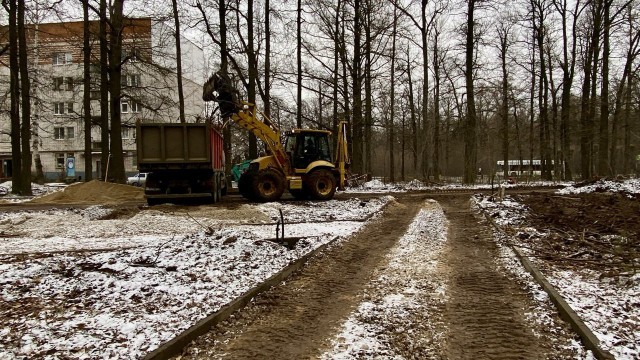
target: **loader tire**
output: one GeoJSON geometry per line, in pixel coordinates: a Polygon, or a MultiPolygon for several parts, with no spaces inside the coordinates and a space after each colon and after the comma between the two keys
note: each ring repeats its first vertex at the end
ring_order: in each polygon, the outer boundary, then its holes
{"type": "Polygon", "coordinates": [[[305,180],[305,187],[312,199],[321,200],[329,200],[333,198],[336,190],[336,178],[329,170],[325,169],[314,170],[311,174],[309,174],[305,180]]]}
{"type": "Polygon", "coordinates": [[[255,200],[262,202],[270,202],[279,200],[283,193],[285,188],[285,180],[283,175],[278,171],[271,169],[266,169],[261,171],[254,177],[253,182],[252,190],[255,200]]]}
{"type": "Polygon", "coordinates": [[[240,194],[245,198],[249,200],[253,200],[254,198],[253,194],[252,185],[254,178],[253,174],[248,172],[244,172],[240,177],[238,181],[238,189],[240,194]]]}

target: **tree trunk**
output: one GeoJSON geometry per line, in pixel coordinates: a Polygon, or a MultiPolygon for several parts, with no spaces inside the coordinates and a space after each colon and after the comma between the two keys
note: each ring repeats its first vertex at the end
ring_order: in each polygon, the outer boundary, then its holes
{"type": "Polygon", "coordinates": [[[271,49],[270,16],[271,9],[270,8],[270,0],[265,0],[265,41],[264,80],[264,112],[267,118],[271,119],[271,103],[270,98],[271,76],[270,59],[271,49]]]}
{"type": "Polygon", "coordinates": [[[179,105],[179,114],[181,123],[186,123],[184,108],[184,96],[183,92],[182,71],[182,64],[180,32],[180,26],[179,15],[177,5],[177,0],[172,0],[173,11],[175,30],[176,51],[177,81],[179,105]]]}
{"type": "Polygon", "coordinates": [[[582,179],[590,179],[592,175],[593,125],[593,121],[595,109],[595,102],[591,95],[595,93],[596,85],[597,66],[599,50],[599,37],[600,21],[602,9],[602,0],[596,0],[596,4],[591,3],[593,24],[591,38],[587,47],[586,59],[584,65],[584,77],[582,89],[581,110],[580,120],[581,126],[581,137],[580,142],[582,179]]]}
{"type": "Polygon", "coordinates": [[[390,182],[395,183],[395,169],[394,146],[395,139],[394,128],[395,106],[395,72],[396,50],[397,24],[397,8],[394,7],[394,15],[392,35],[391,65],[390,92],[390,117],[388,126],[389,132],[389,145],[390,163],[389,174],[390,182]]]}
{"type": "Polygon", "coordinates": [[[508,173],[509,165],[509,122],[508,87],[507,57],[508,47],[508,39],[509,33],[507,29],[503,29],[503,31],[500,35],[500,55],[502,74],[501,96],[502,100],[501,109],[501,118],[502,156],[504,164],[503,165],[503,178],[507,179],[509,175],[508,173]]]}
{"type": "Polygon", "coordinates": [[[297,0],[297,13],[296,26],[297,36],[297,47],[296,51],[297,61],[297,105],[296,120],[296,124],[298,128],[302,128],[302,57],[301,53],[302,49],[302,37],[301,33],[302,13],[302,5],[301,0],[297,0]]]}
{"type": "Polygon", "coordinates": [[[411,73],[410,55],[409,48],[407,48],[407,73],[408,77],[409,97],[409,104],[411,119],[412,135],[413,133],[412,140],[413,166],[414,176],[417,176],[418,172],[418,137],[419,137],[417,125],[417,117],[415,105],[414,100],[414,95],[412,78],[411,73]]]}
{"type": "Polygon", "coordinates": [[[371,45],[372,40],[371,37],[371,0],[365,0],[366,7],[365,16],[366,21],[365,22],[365,72],[364,76],[365,80],[365,100],[364,143],[365,150],[364,155],[364,172],[371,173],[372,169],[371,162],[372,155],[371,151],[372,127],[372,94],[371,45]]]}
{"type": "MultiPolygon", "coordinates": [[[[228,61],[227,36],[226,13],[226,5],[225,0],[218,0],[219,29],[220,47],[220,71],[223,75],[228,77],[228,61]]],[[[231,139],[232,141],[231,127],[228,125],[223,128],[223,144],[225,159],[225,176],[228,182],[231,176],[232,158],[232,146],[231,139]]],[[[223,124],[226,123],[227,117],[223,119],[223,124]]],[[[227,185],[230,189],[229,183],[227,185]]]]}
{"type": "Polygon", "coordinates": [[[610,29],[611,25],[610,10],[612,0],[604,0],[603,27],[603,44],[602,67],[602,79],[600,99],[600,112],[599,131],[598,154],[598,175],[602,176],[613,175],[609,163],[609,111],[609,64],[610,42],[610,29]]]}
{"type": "Polygon", "coordinates": [[[112,30],[110,34],[110,43],[111,47],[110,60],[110,81],[109,86],[111,97],[111,157],[109,175],[115,183],[125,183],[125,174],[122,139],[121,132],[121,75],[122,67],[121,63],[122,45],[123,13],[123,4],[124,0],[114,0],[111,10],[111,18],[112,30]]]}
{"type": "Polygon", "coordinates": [[[87,182],[93,180],[93,171],[91,137],[92,124],[90,103],[91,99],[90,93],[91,93],[91,61],[90,57],[91,53],[90,42],[90,34],[89,11],[88,0],[82,0],[84,26],[83,37],[83,64],[84,68],[83,91],[83,109],[84,131],[84,157],[85,161],[84,172],[84,181],[87,182]]]}
{"type": "Polygon", "coordinates": [[[441,80],[440,75],[440,64],[438,42],[440,33],[438,29],[435,29],[434,40],[433,67],[434,65],[434,102],[433,106],[434,120],[433,147],[433,157],[432,161],[433,165],[433,173],[434,181],[439,182],[440,180],[440,164],[439,160],[440,154],[440,124],[441,120],[440,111],[440,84],[441,80]]]}
{"type": "Polygon", "coordinates": [[[22,163],[21,168],[22,175],[18,186],[22,195],[32,195],[31,184],[31,167],[32,163],[30,143],[31,143],[31,86],[29,77],[25,21],[25,1],[18,1],[18,14],[17,12],[18,30],[19,63],[20,73],[22,114],[21,135],[21,159],[22,163]]]}
{"type": "Polygon", "coordinates": [[[20,125],[20,98],[18,40],[18,27],[17,12],[18,14],[17,4],[18,0],[9,0],[9,33],[10,83],[10,107],[11,129],[12,169],[12,193],[22,195],[22,190],[24,186],[24,182],[22,176],[21,140],[20,125]]]}
{"type": "MultiPolygon", "coordinates": [[[[333,80],[333,106],[332,121],[333,119],[332,128],[334,134],[337,134],[338,128],[338,102],[339,80],[339,72],[340,44],[339,40],[340,24],[340,18],[339,16],[342,2],[338,1],[336,8],[335,20],[334,25],[334,57],[333,80]]],[[[335,149],[337,145],[337,135],[333,137],[333,148],[335,149]]]]}
{"type": "Polygon", "coordinates": [[[474,76],[473,72],[474,54],[474,20],[475,0],[468,0],[467,25],[466,36],[465,79],[467,94],[467,106],[465,130],[464,175],[463,180],[465,184],[472,184],[476,182],[477,160],[477,125],[474,90],[474,76]]]}
{"type": "Polygon", "coordinates": [[[99,25],[100,55],[101,78],[100,79],[100,94],[101,138],[101,176],[104,181],[108,181],[107,177],[110,163],[110,148],[109,111],[109,78],[110,70],[108,50],[107,27],[107,9],[106,0],[100,0],[100,6],[99,11],[101,20],[99,25]]]}
{"type": "MultiPolygon", "coordinates": [[[[422,93],[423,97],[422,102],[422,128],[423,132],[422,137],[423,141],[422,150],[420,153],[421,161],[422,174],[425,179],[428,179],[430,174],[427,154],[428,150],[428,96],[429,92],[428,87],[429,87],[428,56],[428,41],[427,37],[428,31],[428,27],[426,17],[426,8],[429,0],[422,0],[421,11],[421,32],[422,44],[423,68],[423,84],[422,93]]],[[[476,0],[469,0],[470,2],[476,0]]]]}
{"type": "MultiPolygon", "coordinates": [[[[254,2],[253,0],[248,0],[247,23],[247,29],[248,47],[247,51],[248,61],[248,88],[247,90],[248,102],[254,104],[256,103],[256,83],[258,74],[257,73],[257,64],[254,45],[254,12],[253,8],[254,2]]],[[[249,158],[254,159],[258,157],[257,140],[256,136],[250,132],[249,135],[249,158]]]]}
{"type": "Polygon", "coordinates": [[[352,167],[355,173],[361,173],[364,171],[363,166],[363,150],[362,146],[363,134],[362,109],[361,69],[361,51],[360,47],[361,41],[361,17],[360,0],[354,0],[354,44],[352,72],[353,100],[353,105],[352,142],[352,167]]]}

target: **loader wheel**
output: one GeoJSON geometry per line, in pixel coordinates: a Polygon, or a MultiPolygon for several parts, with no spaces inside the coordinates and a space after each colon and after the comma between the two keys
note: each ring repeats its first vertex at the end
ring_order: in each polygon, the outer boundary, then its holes
{"type": "Polygon", "coordinates": [[[305,186],[312,199],[323,200],[329,200],[333,198],[336,190],[336,180],[333,174],[328,169],[320,169],[312,172],[305,180],[305,186]]]}
{"type": "Polygon", "coordinates": [[[245,198],[249,200],[253,200],[254,199],[252,187],[253,180],[254,176],[248,172],[244,172],[240,177],[238,181],[238,189],[241,195],[245,198]]]}
{"type": "Polygon", "coordinates": [[[282,196],[285,186],[285,181],[283,176],[275,170],[271,169],[266,169],[259,172],[255,177],[253,181],[252,191],[257,201],[265,202],[276,201],[282,196]]]}

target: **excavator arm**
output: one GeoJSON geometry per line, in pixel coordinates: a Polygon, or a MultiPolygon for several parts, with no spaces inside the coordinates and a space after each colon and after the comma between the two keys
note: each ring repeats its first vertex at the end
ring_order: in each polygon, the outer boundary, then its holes
{"type": "Polygon", "coordinates": [[[240,126],[248,130],[258,138],[265,143],[278,165],[283,171],[285,176],[290,173],[290,164],[280,138],[280,130],[267,116],[258,110],[254,104],[243,102],[238,102],[235,90],[231,86],[229,78],[225,75],[220,73],[214,73],[204,85],[203,90],[203,100],[208,101],[214,101],[218,103],[223,117],[228,117],[240,126]]]}

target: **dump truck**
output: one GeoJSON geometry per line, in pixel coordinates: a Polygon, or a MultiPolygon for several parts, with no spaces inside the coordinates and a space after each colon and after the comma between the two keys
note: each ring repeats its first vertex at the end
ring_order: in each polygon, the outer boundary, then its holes
{"type": "Polygon", "coordinates": [[[148,173],[144,190],[147,203],[153,205],[166,202],[183,201],[189,199],[196,199],[211,202],[218,202],[226,192],[226,184],[224,172],[224,162],[223,139],[222,135],[210,122],[202,123],[148,123],[137,121],[137,159],[139,171],[148,173]]]}
{"type": "Polygon", "coordinates": [[[296,199],[328,200],[333,198],[336,190],[345,186],[345,172],[349,164],[346,139],[346,123],[342,121],[338,127],[337,150],[331,155],[331,131],[310,129],[297,129],[283,134],[275,123],[263,113],[253,104],[237,100],[237,91],[232,88],[230,80],[226,74],[218,72],[213,74],[203,86],[203,101],[217,101],[222,117],[229,119],[252,133],[266,145],[267,155],[252,160],[238,180],[238,190],[246,199],[263,202],[277,201],[287,189],[296,199]]]}

